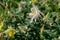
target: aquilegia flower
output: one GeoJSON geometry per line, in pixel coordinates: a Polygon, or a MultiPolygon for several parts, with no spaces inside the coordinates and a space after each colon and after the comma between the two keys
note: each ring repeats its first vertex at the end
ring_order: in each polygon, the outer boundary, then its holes
{"type": "Polygon", "coordinates": [[[31,14],[32,16],[30,22],[31,24],[33,21],[34,18],[36,20],[37,17],[41,17],[45,15],[38,9],[38,7],[33,4],[32,5],[33,7],[31,9],[31,14]]]}

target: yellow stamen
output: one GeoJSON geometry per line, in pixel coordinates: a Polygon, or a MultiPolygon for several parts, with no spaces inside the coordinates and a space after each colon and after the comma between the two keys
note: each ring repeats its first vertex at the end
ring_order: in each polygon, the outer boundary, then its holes
{"type": "Polygon", "coordinates": [[[32,10],[32,14],[35,14],[35,12],[36,11],[32,10]]]}

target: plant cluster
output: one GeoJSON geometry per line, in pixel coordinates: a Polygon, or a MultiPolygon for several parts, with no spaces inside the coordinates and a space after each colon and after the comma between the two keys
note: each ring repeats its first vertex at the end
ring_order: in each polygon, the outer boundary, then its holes
{"type": "Polygon", "coordinates": [[[60,40],[60,0],[0,0],[0,40],[60,40]]]}

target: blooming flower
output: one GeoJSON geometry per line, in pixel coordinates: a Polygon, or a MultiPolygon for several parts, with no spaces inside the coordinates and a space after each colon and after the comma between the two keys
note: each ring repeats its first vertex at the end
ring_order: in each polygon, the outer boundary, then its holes
{"type": "Polygon", "coordinates": [[[27,13],[27,17],[30,18],[31,18],[30,23],[34,22],[33,21],[33,20],[37,21],[36,20],[37,17],[41,17],[45,15],[38,9],[38,7],[33,4],[32,5],[33,7],[31,9],[31,13],[27,13]]]}
{"type": "Polygon", "coordinates": [[[5,31],[6,35],[7,35],[11,37],[12,36],[15,34],[15,30],[11,27],[10,27],[5,31]]]}
{"type": "Polygon", "coordinates": [[[39,17],[41,17],[41,15],[45,15],[39,10],[38,7],[33,4],[32,4],[33,7],[31,8],[32,13],[31,13],[33,15],[33,17],[31,17],[30,23],[32,23],[34,18],[36,20],[36,18],[39,16],[39,17]],[[40,14],[42,14],[40,15],[40,14]]]}

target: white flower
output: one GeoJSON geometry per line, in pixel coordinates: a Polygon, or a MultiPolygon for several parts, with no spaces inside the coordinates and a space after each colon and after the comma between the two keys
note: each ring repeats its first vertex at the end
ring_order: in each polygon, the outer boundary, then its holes
{"type": "Polygon", "coordinates": [[[39,16],[40,18],[42,14],[43,15],[44,15],[38,8],[38,7],[33,4],[32,3],[33,7],[31,9],[32,13],[29,15],[32,15],[30,22],[31,24],[33,21],[33,19],[35,19],[39,16]],[[41,14],[41,15],[40,15],[40,14],[41,14]]]}

